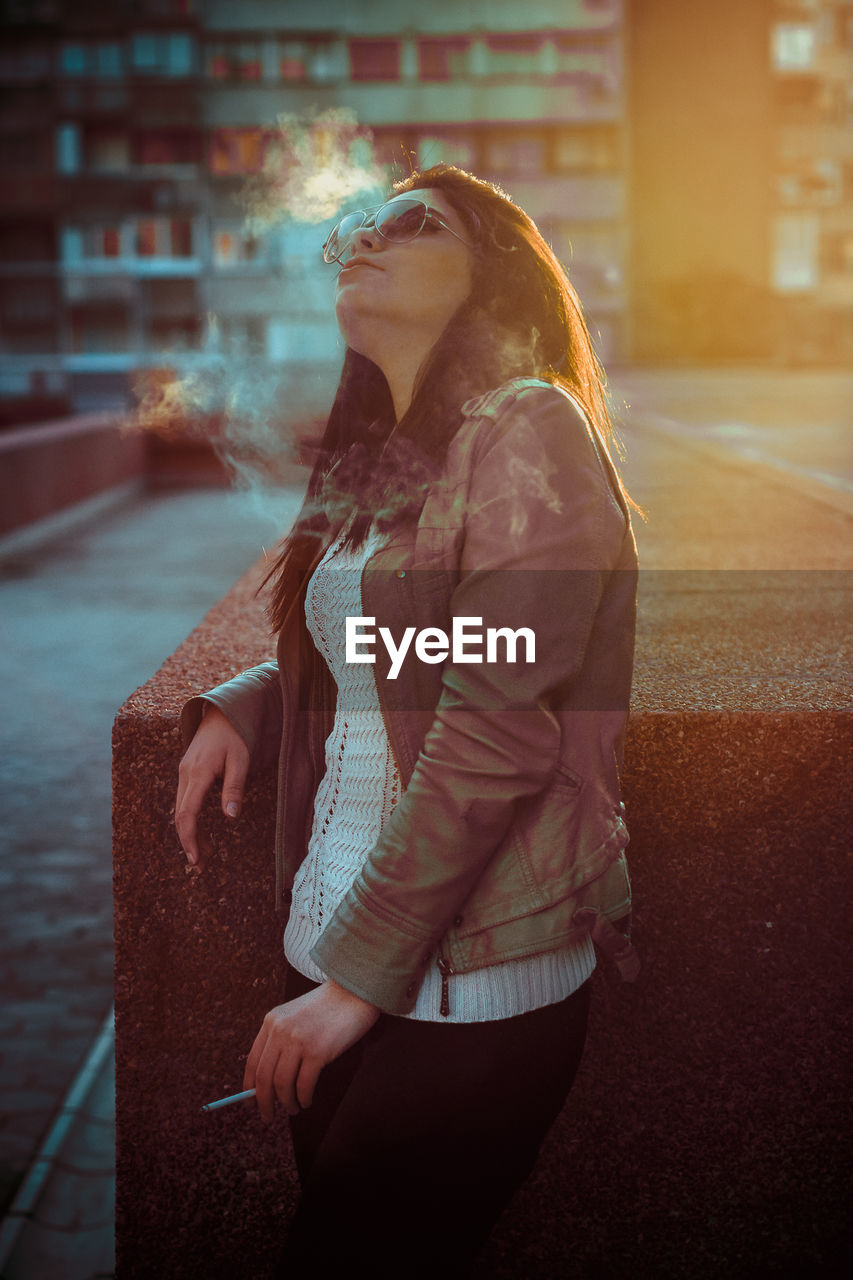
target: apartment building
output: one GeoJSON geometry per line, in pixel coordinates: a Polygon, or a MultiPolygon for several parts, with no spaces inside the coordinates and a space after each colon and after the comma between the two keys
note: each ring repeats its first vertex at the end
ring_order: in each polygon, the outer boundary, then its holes
{"type": "Polygon", "coordinates": [[[773,170],[773,212],[770,273],[772,290],[783,303],[779,333],[780,356],[853,365],[853,5],[847,0],[780,0],[774,5],[771,32],[771,58],[774,101],[773,170]]]}
{"type": "Polygon", "coordinates": [[[145,370],[188,370],[217,361],[258,362],[281,375],[282,395],[322,401],[340,354],[331,315],[333,271],[320,263],[319,246],[332,220],[328,210],[280,209],[281,216],[247,221],[244,194],[260,178],[282,115],[302,118],[345,109],[372,135],[376,159],[394,172],[445,158],[498,181],[532,213],[571,272],[604,361],[843,363],[853,355],[853,4],[848,0],[531,0],[446,0],[428,5],[374,0],[0,0],[0,172],[0,401],[88,409],[129,403],[134,377],[145,370]]]}
{"type": "Polygon", "coordinates": [[[635,360],[650,362],[726,361],[849,366],[853,351],[853,5],[847,0],[721,0],[706,4],[669,0],[629,0],[625,24],[630,82],[628,113],[631,126],[630,353],[635,360]]]}
{"type": "Polygon", "coordinates": [[[339,358],[331,312],[332,273],[319,262],[325,226],[290,218],[247,224],[241,194],[262,168],[279,117],[346,109],[373,135],[376,158],[394,171],[444,158],[498,180],[534,215],[571,271],[605,359],[626,356],[627,153],[621,0],[534,0],[530,5],[488,0],[418,6],[375,0],[352,5],[339,0],[114,0],[76,5],[70,0],[4,0],[0,78],[6,90],[0,114],[2,257],[0,264],[0,397],[54,396],[81,410],[127,402],[135,373],[165,366],[182,371],[209,360],[252,356],[313,386],[339,358]]]}

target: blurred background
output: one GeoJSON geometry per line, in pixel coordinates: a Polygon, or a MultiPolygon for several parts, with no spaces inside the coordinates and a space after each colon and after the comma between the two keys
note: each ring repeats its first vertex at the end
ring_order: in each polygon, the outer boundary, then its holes
{"type": "Polygon", "coordinates": [[[283,488],[259,501],[227,491],[228,480],[316,423],[330,403],[342,354],[332,312],[334,274],[319,252],[336,212],[377,181],[444,159],[499,182],[535,219],[570,272],[608,374],[627,449],[626,480],[653,520],[637,530],[646,566],[840,568],[853,505],[850,435],[853,345],[853,4],[845,0],[462,0],[0,0],[0,745],[4,811],[0,1174],[4,1211],[0,1263],[5,1278],[108,1275],[111,1269],[111,1076],[108,1050],[112,972],[108,735],[114,712],[288,524],[305,470],[292,450],[275,469],[283,488]],[[129,429],[141,401],[147,431],[129,429]]]}
{"type": "Polygon", "coordinates": [[[128,406],[135,371],[190,366],[211,344],[207,314],[217,315],[219,350],[260,352],[276,369],[295,367],[306,400],[323,402],[310,375],[337,358],[326,276],[316,261],[321,236],[298,224],[263,233],[247,231],[235,194],[260,169],[279,114],[347,107],[373,134],[377,159],[399,170],[444,159],[500,182],[531,213],[572,273],[605,364],[725,362],[839,367],[853,357],[853,168],[852,5],[842,0],[718,0],[712,5],[663,0],[474,0],[459,4],[344,3],[332,0],[3,0],[0,330],[0,411],[5,421],[128,406]]]}

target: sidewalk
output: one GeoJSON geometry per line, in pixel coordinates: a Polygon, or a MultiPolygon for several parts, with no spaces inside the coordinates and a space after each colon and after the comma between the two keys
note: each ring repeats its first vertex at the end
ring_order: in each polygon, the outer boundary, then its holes
{"type": "MultiPolygon", "coordinates": [[[[50,1138],[65,1094],[86,1060],[112,1002],[111,726],[117,707],[173,650],[293,515],[292,497],[276,517],[254,511],[246,498],[216,490],[129,498],[79,524],[70,519],[53,524],[46,540],[36,531],[0,542],[0,775],[4,799],[0,877],[4,900],[0,1081],[0,1165],[4,1214],[42,1142],[50,1138]]],[[[112,1167],[111,1088],[111,1052],[82,1104],[83,1116],[95,1115],[94,1129],[77,1124],[35,1209],[35,1221],[54,1225],[34,1232],[28,1221],[11,1256],[0,1255],[0,1272],[6,1280],[83,1280],[112,1271],[111,1180],[88,1171],[112,1167]],[[89,1229],[106,1215],[107,1227],[89,1229]]]]}

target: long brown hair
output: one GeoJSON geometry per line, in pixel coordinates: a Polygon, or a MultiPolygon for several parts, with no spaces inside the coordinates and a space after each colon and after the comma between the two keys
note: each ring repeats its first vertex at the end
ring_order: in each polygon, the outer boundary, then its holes
{"type": "Polygon", "coordinates": [[[604,374],[592,345],[579,299],[565,271],[531,218],[500,187],[444,163],[416,172],[394,184],[394,194],[432,188],[440,191],[459,216],[473,245],[472,284],[469,296],[455,312],[418,371],[409,408],[397,424],[386,379],[376,364],[349,348],[309,485],[306,506],[266,579],[275,579],[270,614],[274,629],[281,629],[291,597],[297,563],[306,565],[305,548],[348,515],[355,515],[346,540],[357,546],[374,520],[382,527],[417,516],[462,419],[461,405],[515,376],[533,376],[565,388],[581,405],[602,439],[610,444],[613,432],[606,402],[604,374]]]}

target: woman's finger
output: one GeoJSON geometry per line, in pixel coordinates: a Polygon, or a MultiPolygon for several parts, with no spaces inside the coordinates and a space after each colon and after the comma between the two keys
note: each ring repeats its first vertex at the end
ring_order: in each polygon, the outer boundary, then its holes
{"type": "Polygon", "coordinates": [[[273,1084],[273,1071],[272,1064],[262,1056],[257,1068],[255,1075],[256,1102],[261,1116],[265,1123],[270,1123],[273,1118],[273,1101],[274,1097],[273,1084]]]}
{"type": "Polygon", "coordinates": [[[295,1099],[301,1109],[310,1107],[313,1101],[314,1091],[322,1069],[325,1064],[317,1058],[303,1058],[299,1066],[295,1084],[295,1099]]]}
{"type": "Polygon", "coordinates": [[[273,1077],[273,1086],[275,1094],[290,1116],[299,1113],[300,1106],[297,1095],[296,1084],[297,1075],[300,1069],[300,1061],[291,1056],[280,1053],[273,1077]]]}
{"type": "Polygon", "coordinates": [[[193,865],[199,865],[202,849],[199,837],[197,820],[205,796],[215,775],[203,776],[194,771],[182,774],[176,800],[175,823],[182,846],[189,862],[193,865]]]}
{"type": "Polygon", "coordinates": [[[242,750],[234,746],[226,755],[221,800],[222,811],[227,817],[235,818],[239,816],[243,795],[244,787],[249,765],[249,752],[244,746],[242,750]]]}
{"type": "Polygon", "coordinates": [[[279,1099],[289,1114],[296,1114],[299,1109],[295,1086],[301,1056],[295,1044],[282,1040],[273,1034],[275,1011],[271,1011],[267,1016],[250,1050],[244,1073],[243,1089],[256,1089],[256,1101],[263,1120],[268,1123],[273,1119],[275,1096],[279,1099]]]}

